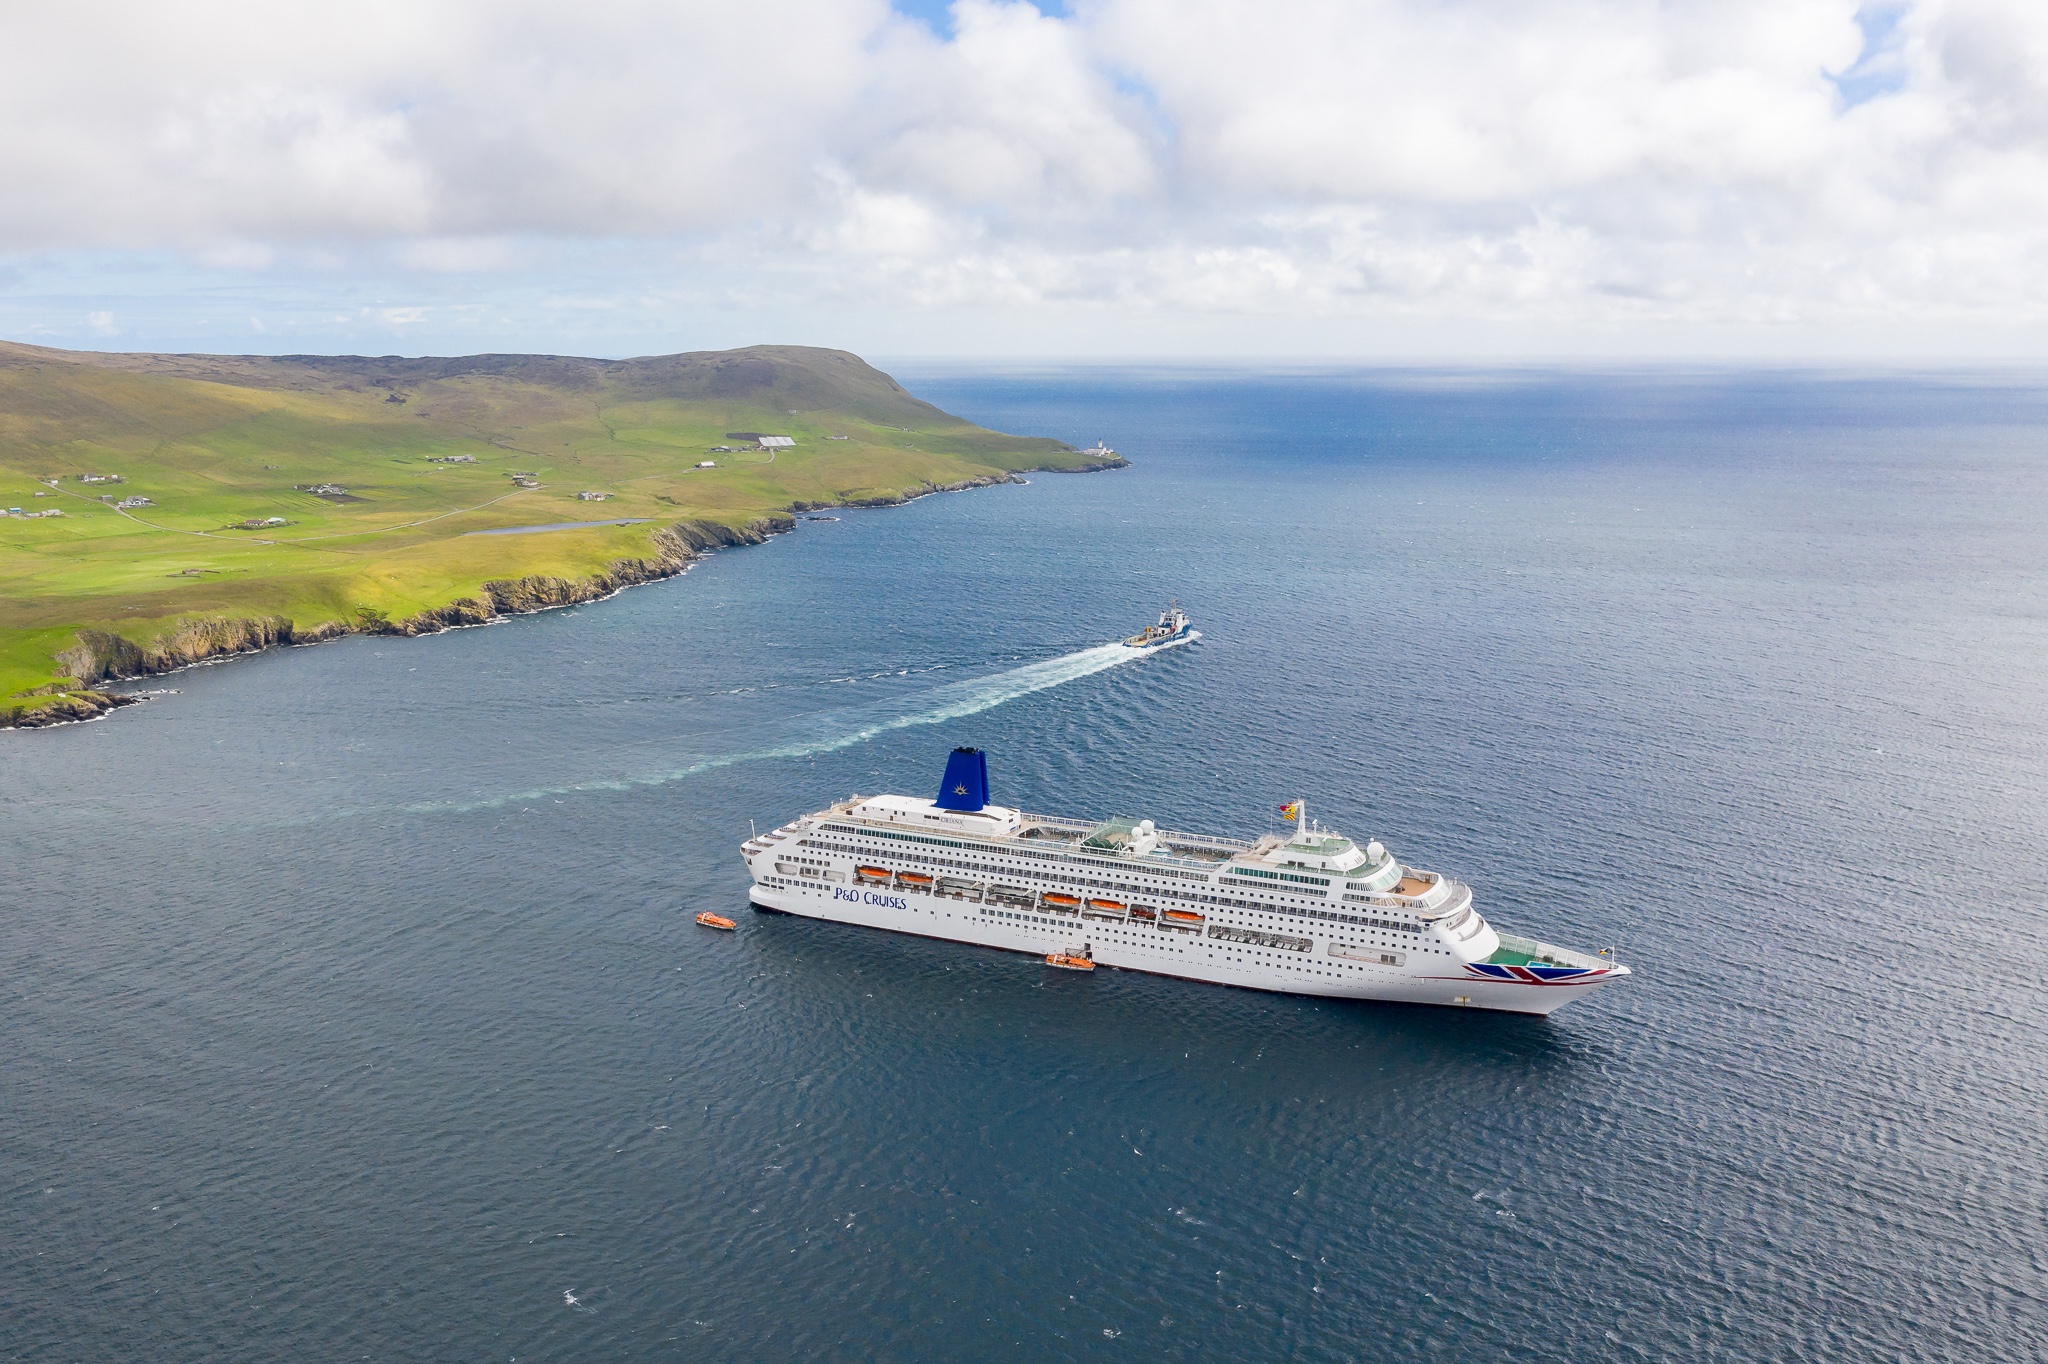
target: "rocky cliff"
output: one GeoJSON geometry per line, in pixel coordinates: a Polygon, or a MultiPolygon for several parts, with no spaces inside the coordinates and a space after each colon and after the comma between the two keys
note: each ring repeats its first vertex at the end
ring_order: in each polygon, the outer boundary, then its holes
{"type": "Polygon", "coordinates": [[[16,703],[0,708],[0,727],[36,728],[95,719],[120,706],[139,703],[142,698],[88,689],[68,689],[62,683],[35,689],[22,695],[30,697],[51,696],[57,698],[31,707],[16,703]]]}
{"type": "MultiPolygon", "coordinates": [[[[1002,473],[943,484],[927,481],[913,488],[867,497],[857,497],[848,492],[834,502],[799,502],[791,504],[791,511],[802,512],[836,507],[875,508],[900,505],[934,493],[961,491],[1007,483],[1024,483],[1028,481],[1017,473],[1002,473]]],[[[1093,461],[1085,465],[1052,469],[1033,469],[1026,472],[1086,473],[1111,470],[1128,466],[1128,460],[1113,455],[1108,459],[1093,461]]]]}
{"type": "Polygon", "coordinates": [[[652,536],[656,552],[653,557],[615,560],[604,573],[582,580],[543,575],[484,582],[480,596],[462,598],[436,609],[394,622],[378,618],[360,621],[358,627],[364,633],[417,635],[465,625],[481,624],[500,616],[522,614],[601,599],[629,586],[669,577],[684,571],[698,556],[715,548],[759,544],[773,534],[793,529],[794,521],[789,515],[758,519],[743,529],[707,522],[685,522],[656,530],[652,536]]]}

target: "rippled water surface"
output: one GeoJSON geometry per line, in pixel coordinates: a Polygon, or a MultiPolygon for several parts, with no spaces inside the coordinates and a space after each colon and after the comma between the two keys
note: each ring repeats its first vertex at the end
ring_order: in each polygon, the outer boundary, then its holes
{"type": "Polygon", "coordinates": [[[182,673],[170,694],[96,724],[0,737],[6,1059],[0,1063],[0,1356],[31,1360],[1016,1358],[2026,1359],[2048,1351],[2044,889],[2048,884],[2048,392],[2005,380],[1101,372],[905,376],[938,403],[995,426],[1122,448],[1135,466],[846,514],[603,603],[420,640],[354,640],[182,673]],[[1282,800],[1472,883],[1494,923],[1580,947],[1616,946],[1635,977],[1548,1020],[1297,1000],[1109,971],[1075,979],[1016,956],[744,912],[743,837],[855,790],[929,792],[950,746],[988,748],[999,800],[1242,834],[1274,827],[1282,800]],[[1145,623],[1173,595],[1207,633],[1200,646],[1109,668],[1090,648],[1145,623]],[[736,913],[735,936],[695,928],[700,908],[736,913]]]}

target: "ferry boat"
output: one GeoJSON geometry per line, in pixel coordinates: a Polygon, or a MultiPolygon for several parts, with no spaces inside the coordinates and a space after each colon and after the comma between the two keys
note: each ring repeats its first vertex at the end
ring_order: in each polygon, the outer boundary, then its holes
{"type": "Polygon", "coordinates": [[[952,752],[936,800],[900,795],[854,796],[748,840],[741,849],[752,877],[750,901],[759,911],[799,915],[1030,954],[1082,958],[1105,966],[1294,994],[1418,1003],[1543,1015],[1631,974],[1613,959],[1498,932],[1478,912],[1467,884],[1404,864],[1376,839],[1363,845],[1309,822],[1301,801],[1282,808],[1295,830],[1248,840],[1158,830],[1149,818],[1082,821],[991,805],[985,754],[963,747],[952,752]]]}
{"type": "Polygon", "coordinates": [[[1190,643],[1201,638],[1200,632],[1192,628],[1188,616],[1176,600],[1162,611],[1156,624],[1121,642],[1125,647],[1136,650],[1152,651],[1190,643]]]}

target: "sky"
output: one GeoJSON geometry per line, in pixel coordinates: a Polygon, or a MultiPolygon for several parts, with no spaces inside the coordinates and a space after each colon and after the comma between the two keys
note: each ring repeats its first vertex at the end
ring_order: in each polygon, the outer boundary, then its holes
{"type": "Polygon", "coordinates": [[[510,350],[626,356],[766,342],[836,345],[871,355],[971,360],[1560,358],[1959,362],[2048,359],[2048,0],[897,0],[349,0],[73,0],[50,6],[0,0],[0,338],[92,349],[449,354],[510,350]]]}

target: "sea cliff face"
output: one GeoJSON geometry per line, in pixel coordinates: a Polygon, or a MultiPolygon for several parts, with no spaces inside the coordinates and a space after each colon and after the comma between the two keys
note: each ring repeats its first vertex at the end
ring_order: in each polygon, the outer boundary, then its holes
{"type": "MultiPolygon", "coordinates": [[[[936,493],[961,491],[1007,483],[1024,483],[1028,481],[1017,473],[1003,473],[943,484],[929,481],[908,489],[869,497],[844,496],[836,502],[793,503],[791,511],[801,512],[835,507],[876,508],[902,505],[918,498],[936,493]]],[[[1109,458],[1070,468],[1034,469],[1026,472],[1092,473],[1127,467],[1129,461],[1113,454],[1109,458]]]]}
{"type": "Polygon", "coordinates": [[[649,558],[616,559],[603,574],[581,580],[542,575],[484,582],[481,595],[461,598],[446,605],[395,622],[361,612],[355,632],[411,636],[482,623],[501,616],[529,613],[596,600],[633,585],[675,576],[706,552],[718,548],[763,543],[770,535],[793,529],[794,519],[780,515],[756,520],[742,529],[706,522],[686,522],[654,531],[655,555],[649,558]]]}
{"type": "Polygon", "coordinates": [[[24,697],[55,696],[57,700],[0,708],[0,727],[32,728],[93,718],[140,699],[92,689],[94,683],[146,677],[206,661],[284,645],[313,644],[351,634],[414,636],[603,598],[629,586],[675,576],[712,549],[763,543],[770,535],[793,529],[794,518],[777,514],[738,528],[707,522],[685,522],[655,530],[653,556],[615,560],[604,573],[582,580],[543,575],[485,582],[481,593],[394,622],[375,610],[359,608],[354,621],[329,621],[302,628],[283,616],[233,618],[216,616],[181,619],[174,628],[143,643],[100,629],[79,630],[76,644],[56,654],[72,684],[40,688],[24,697]]]}
{"type": "Polygon", "coordinates": [[[68,675],[86,683],[137,677],[169,671],[221,655],[250,652],[295,641],[293,622],[283,617],[240,618],[204,617],[180,620],[172,630],[141,645],[111,632],[90,629],[78,631],[78,643],[55,656],[68,675]]]}
{"type": "Polygon", "coordinates": [[[139,703],[142,698],[71,686],[61,682],[20,694],[25,697],[53,696],[57,699],[31,707],[15,704],[0,710],[0,727],[37,728],[96,719],[117,707],[139,703]]]}

